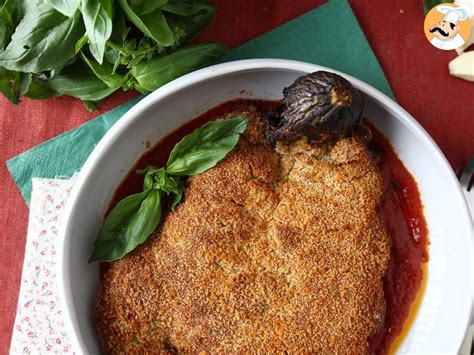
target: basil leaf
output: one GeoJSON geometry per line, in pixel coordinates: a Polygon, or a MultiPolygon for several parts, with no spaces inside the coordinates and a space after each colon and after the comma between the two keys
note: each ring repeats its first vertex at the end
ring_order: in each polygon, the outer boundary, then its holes
{"type": "Polygon", "coordinates": [[[83,35],[76,43],[75,48],[75,52],[77,55],[88,41],[88,39],[87,35],[83,35]]]}
{"type": "Polygon", "coordinates": [[[56,95],[54,91],[42,86],[35,81],[31,74],[27,73],[12,72],[0,67],[0,92],[14,104],[18,104],[20,101],[20,95],[35,99],[42,99],[56,95]]]}
{"type": "Polygon", "coordinates": [[[176,78],[192,71],[208,65],[214,62],[219,58],[225,55],[229,50],[221,44],[209,43],[190,46],[178,50],[168,55],[141,62],[132,68],[131,73],[138,83],[141,89],[151,92],[159,87],[176,78]]]}
{"type": "Polygon", "coordinates": [[[126,19],[124,14],[120,7],[115,7],[114,12],[112,31],[110,38],[110,42],[111,41],[118,46],[122,46],[124,43],[130,30],[130,29],[126,24],[126,19]]]}
{"type": "Polygon", "coordinates": [[[112,88],[108,86],[93,73],[81,60],[71,65],[62,69],[60,73],[51,78],[53,79],[41,81],[41,85],[42,85],[55,91],[62,95],[67,95],[75,97],[85,101],[95,101],[100,100],[108,96],[118,89],[118,87],[112,88]]]}
{"type": "Polygon", "coordinates": [[[137,170],[136,173],[139,174],[144,174],[144,177],[143,190],[147,190],[152,188],[154,187],[155,179],[155,173],[159,171],[160,170],[165,170],[162,168],[160,169],[150,165],[146,167],[147,168],[137,170]]]}
{"type": "Polygon", "coordinates": [[[89,59],[85,54],[81,53],[81,57],[84,61],[98,78],[108,86],[108,87],[116,89],[118,88],[127,81],[127,78],[116,73],[113,73],[113,68],[109,63],[105,62],[101,65],[94,61],[89,59]]]}
{"type": "Polygon", "coordinates": [[[139,83],[135,82],[135,80],[130,78],[129,83],[133,89],[134,89],[140,93],[144,95],[145,95],[151,92],[150,91],[142,87],[139,83]]]}
{"type": "MultiPolygon", "coordinates": [[[[114,65],[118,62],[120,61],[120,52],[112,48],[107,48],[104,54],[104,58],[109,64],[114,65]]],[[[114,70],[111,72],[113,73],[116,71],[114,70]]]]}
{"type": "Polygon", "coordinates": [[[187,175],[191,176],[199,174],[213,167],[229,153],[235,146],[239,139],[239,135],[244,132],[248,122],[248,116],[239,116],[231,119],[211,121],[184,138],[174,147],[170,155],[167,163],[166,172],[175,175],[187,175]]]}
{"type": "Polygon", "coordinates": [[[92,112],[97,109],[97,108],[101,103],[102,101],[100,100],[96,101],[92,101],[86,100],[87,101],[83,101],[83,104],[88,111],[91,112],[92,112]]]}
{"type": "Polygon", "coordinates": [[[181,178],[177,176],[172,176],[167,173],[164,168],[161,168],[147,174],[152,174],[154,178],[153,188],[161,190],[168,194],[173,193],[178,193],[181,182],[181,178]]]}
{"type": "Polygon", "coordinates": [[[18,104],[20,95],[22,78],[22,73],[11,71],[5,69],[0,67],[0,92],[10,101],[14,104],[18,104]]]}
{"type": "Polygon", "coordinates": [[[3,50],[9,41],[13,32],[15,26],[12,12],[13,8],[12,1],[6,0],[0,7],[0,51],[3,50]]]}
{"type": "Polygon", "coordinates": [[[171,208],[173,211],[180,202],[181,202],[183,195],[183,189],[184,185],[182,182],[176,192],[173,192],[173,198],[171,202],[171,208]]]}
{"type": "Polygon", "coordinates": [[[453,0],[423,0],[424,9],[425,11],[425,15],[434,7],[440,4],[445,3],[452,3],[455,1],[453,0]]]}
{"type": "Polygon", "coordinates": [[[55,9],[60,12],[64,15],[68,17],[70,17],[75,13],[79,6],[80,2],[80,0],[47,0],[46,2],[55,9]]]}
{"type": "Polygon", "coordinates": [[[173,193],[178,193],[182,186],[182,182],[181,177],[169,175],[164,168],[157,168],[153,166],[148,166],[144,169],[141,169],[136,172],[139,174],[145,174],[144,179],[144,190],[152,188],[164,191],[168,194],[173,193]]]}
{"type": "Polygon", "coordinates": [[[24,95],[24,93],[29,89],[27,88],[31,85],[32,79],[32,74],[30,73],[20,73],[22,74],[21,76],[20,91],[20,95],[24,95]]]}
{"type": "Polygon", "coordinates": [[[27,97],[34,99],[44,99],[58,94],[54,91],[41,85],[35,75],[29,73],[25,73],[27,74],[23,74],[23,78],[21,84],[20,94],[27,97]]]}
{"type": "Polygon", "coordinates": [[[154,181],[153,180],[153,175],[151,174],[145,174],[143,186],[144,190],[147,190],[153,188],[154,181]]]}
{"type": "Polygon", "coordinates": [[[215,8],[207,3],[207,1],[201,0],[170,0],[162,9],[172,16],[167,16],[168,22],[172,28],[181,28],[184,32],[185,38],[181,41],[185,43],[188,42],[204,29],[212,20],[215,15],[215,8]]]}
{"type": "MultiPolygon", "coordinates": [[[[143,1],[130,1],[130,3],[126,0],[118,0],[119,4],[129,20],[140,30],[147,36],[152,38],[161,46],[165,47],[173,45],[175,42],[174,36],[172,31],[168,25],[165,17],[159,8],[147,14],[139,15],[136,11],[143,11],[143,6],[139,6],[143,1]]],[[[146,2],[150,0],[142,0],[146,2]]]]}
{"type": "Polygon", "coordinates": [[[129,196],[120,201],[113,209],[104,222],[100,230],[99,235],[94,245],[94,250],[88,262],[101,261],[111,261],[119,259],[143,243],[156,228],[160,221],[161,217],[161,194],[159,190],[151,189],[138,194],[129,196]]]}
{"type": "Polygon", "coordinates": [[[81,10],[82,12],[87,35],[89,40],[89,48],[92,54],[99,64],[102,64],[105,50],[106,42],[110,37],[112,32],[112,0],[82,0],[82,5],[81,10]]]}
{"type": "Polygon", "coordinates": [[[35,7],[34,11],[27,11],[25,15],[16,28],[11,40],[4,52],[0,54],[0,65],[9,70],[36,73],[49,70],[60,66],[68,62],[75,54],[75,44],[84,33],[84,29],[79,12],[76,12],[73,17],[66,17],[49,6],[39,2],[35,7]]]}
{"type": "Polygon", "coordinates": [[[127,64],[127,67],[131,68],[132,67],[137,65],[145,59],[147,57],[143,54],[139,55],[135,55],[127,64]]]}
{"type": "Polygon", "coordinates": [[[57,96],[59,94],[58,93],[51,89],[45,86],[41,85],[41,81],[37,80],[38,79],[33,78],[26,89],[23,93],[23,95],[29,98],[34,99],[40,100],[48,98],[53,96],[57,96]]]}
{"type": "Polygon", "coordinates": [[[168,0],[152,0],[154,1],[146,0],[130,0],[129,3],[130,3],[130,7],[133,8],[134,12],[138,15],[140,16],[149,14],[162,7],[167,4],[168,0]]]}
{"type": "Polygon", "coordinates": [[[214,7],[208,4],[208,2],[204,0],[169,0],[162,8],[162,10],[175,14],[182,16],[190,16],[202,11],[210,12],[214,12],[214,7]]]}

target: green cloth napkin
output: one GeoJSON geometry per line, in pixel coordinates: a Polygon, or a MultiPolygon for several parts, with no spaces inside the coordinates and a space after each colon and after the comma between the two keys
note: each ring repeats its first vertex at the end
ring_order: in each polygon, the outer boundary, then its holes
{"type": "MultiPolygon", "coordinates": [[[[349,5],[346,0],[329,0],[327,3],[233,50],[225,61],[252,58],[281,58],[305,61],[329,67],[344,72],[360,79],[374,86],[393,98],[394,96],[377,60],[368,43],[349,5]]],[[[7,161],[7,167],[27,203],[30,202],[32,177],[52,178],[57,177],[69,177],[79,170],[97,143],[112,125],[127,111],[143,97],[138,97],[74,129],[41,144],[7,161]]]]}

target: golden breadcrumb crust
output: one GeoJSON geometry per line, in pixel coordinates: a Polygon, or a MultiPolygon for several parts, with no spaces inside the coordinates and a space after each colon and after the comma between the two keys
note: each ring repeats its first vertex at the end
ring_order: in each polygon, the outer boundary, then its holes
{"type": "Polygon", "coordinates": [[[263,121],[254,107],[243,110],[250,116],[249,126],[235,150],[214,168],[189,180],[185,189],[185,201],[165,217],[161,228],[142,246],[123,259],[112,263],[104,275],[97,303],[97,327],[106,353],[154,353],[158,352],[215,353],[272,353],[283,352],[310,353],[367,353],[369,336],[378,330],[384,317],[385,305],[382,284],[390,252],[390,241],[375,210],[382,193],[381,176],[366,146],[354,139],[343,139],[334,144],[316,148],[302,140],[287,146],[278,143],[276,151],[265,147],[263,121]]]}

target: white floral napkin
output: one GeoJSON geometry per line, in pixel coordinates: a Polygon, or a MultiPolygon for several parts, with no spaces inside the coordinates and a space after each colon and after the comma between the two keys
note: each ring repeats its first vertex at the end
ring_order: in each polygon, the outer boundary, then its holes
{"type": "Polygon", "coordinates": [[[17,311],[13,331],[10,349],[10,354],[60,354],[73,352],[63,322],[57,291],[59,287],[56,276],[57,250],[58,231],[61,223],[61,216],[66,202],[75,179],[51,179],[33,178],[32,183],[33,187],[30,208],[28,231],[26,240],[25,255],[17,311]]]}

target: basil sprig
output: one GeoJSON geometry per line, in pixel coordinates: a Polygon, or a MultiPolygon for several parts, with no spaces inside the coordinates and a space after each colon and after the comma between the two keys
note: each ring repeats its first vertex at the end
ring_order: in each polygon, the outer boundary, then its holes
{"type": "Polygon", "coordinates": [[[193,176],[204,172],[214,166],[233,150],[247,126],[248,116],[239,116],[231,119],[211,121],[184,138],[174,147],[169,157],[166,167],[158,168],[150,165],[136,173],[144,174],[143,191],[126,197],[117,203],[105,220],[102,225],[91,256],[88,262],[103,261],[112,261],[120,259],[145,241],[155,230],[160,222],[162,214],[162,201],[165,196],[169,196],[171,209],[175,208],[183,198],[184,176],[193,176]]]}
{"type": "Polygon", "coordinates": [[[0,92],[13,103],[18,104],[22,96],[38,99],[61,95],[67,95],[81,99],[88,109],[93,109],[105,98],[120,89],[125,90],[134,89],[145,94],[186,73],[211,64],[228,52],[226,47],[217,43],[191,45],[191,40],[210,23],[215,13],[214,7],[205,0],[13,0],[0,0],[0,92]]]}

